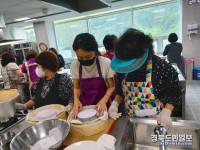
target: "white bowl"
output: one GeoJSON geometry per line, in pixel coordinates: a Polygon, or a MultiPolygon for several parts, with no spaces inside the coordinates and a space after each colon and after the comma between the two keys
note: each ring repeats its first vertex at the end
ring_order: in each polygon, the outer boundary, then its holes
{"type": "Polygon", "coordinates": [[[64,149],[65,150],[107,150],[105,148],[96,142],[92,141],[80,141],[82,142],[78,142],[71,145],[64,149]]]}

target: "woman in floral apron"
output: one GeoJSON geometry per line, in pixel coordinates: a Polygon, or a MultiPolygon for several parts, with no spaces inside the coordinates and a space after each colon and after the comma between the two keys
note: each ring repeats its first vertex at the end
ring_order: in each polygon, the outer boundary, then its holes
{"type": "Polygon", "coordinates": [[[178,75],[174,68],[169,64],[154,54],[153,47],[153,39],[147,35],[137,30],[133,29],[129,29],[120,37],[119,41],[116,46],[116,55],[113,59],[111,63],[111,68],[116,72],[118,72],[117,81],[117,94],[109,110],[109,116],[114,119],[118,118],[122,114],[118,112],[118,106],[124,99],[125,103],[125,115],[135,117],[146,117],[157,118],[157,122],[163,126],[169,129],[172,125],[171,114],[176,104],[180,104],[181,99],[182,89],[179,85],[178,75]]]}
{"type": "Polygon", "coordinates": [[[19,67],[16,63],[15,60],[15,58],[12,52],[5,52],[1,54],[2,58],[1,64],[2,64],[1,72],[3,81],[4,83],[4,90],[11,89],[17,89],[19,93],[18,99],[15,101],[19,102],[23,102],[23,93],[22,88],[20,82],[20,77],[22,77],[23,78],[24,76],[19,67]]]}

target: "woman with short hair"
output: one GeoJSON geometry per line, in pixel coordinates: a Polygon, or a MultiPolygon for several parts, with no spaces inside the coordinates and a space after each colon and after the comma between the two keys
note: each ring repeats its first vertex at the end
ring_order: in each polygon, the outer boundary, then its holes
{"type": "Polygon", "coordinates": [[[16,63],[15,57],[12,52],[6,52],[2,53],[2,62],[1,60],[2,67],[1,72],[4,84],[4,89],[16,89],[18,88],[19,78],[20,77],[24,77],[24,76],[19,67],[16,63]]]}
{"type": "Polygon", "coordinates": [[[72,81],[68,75],[61,75],[56,73],[58,69],[58,60],[55,54],[51,52],[46,51],[41,53],[36,57],[35,61],[37,64],[36,73],[38,77],[41,77],[38,81],[34,90],[34,95],[31,100],[24,104],[16,104],[16,108],[18,109],[22,109],[31,108],[33,105],[36,108],[51,104],[60,104],[66,106],[67,104],[67,109],[69,112],[72,108],[74,99],[73,96],[73,85],[72,81]]]}
{"type": "Polygon", "coordinates": [[[117,36],[113,34],[114,35],[106,35],[103,40],[103,44],[106,50],[106,53],[103,55],[102,56],[110,59],[111,60],[112,60],[115,54],[115,43],[116,43],[118,39],[117,36]]]}
{"type": "Polygon", "coordinates": [[[13,53],[11,52],[5,52],[3,53],[2,54],[2,58],[1,65],[2,63],[1,73],[4,85],[4,88],[5,90],[10,89],[17,89],[19,93],[19,96],[16,102],[21,102],[22,96],[23,94],[21,85],[18,83],[22,82],[20,81],[20,77],[24,77],[23,73],[22,73],[20,68],[19,67],[16,63],[15,57],[13,53]]]}
{"type": "Polygon", "coordinates": [[[167,54],[167,58],[170,63],[176,63],[179,69],[182,73],[183,74],[184,74],[183,63],[182,56],[181,58],[182,48],[183,48],[181,43],[177,42],[178,38],[177,34],[175,33],[171,33],[168,38],[168,42],[169,40],[170,44],[166,45],[165,49],[163,53],[163,56],[166,56],[167,54]]]}
{"type": "Polygon", "coordinates": [[[59,55],[57,51],[55,48],[49,48],[49,51],[52,52],[57,56],[59,64],[58,69],[59,70],[65,66],[65,62],[63,57],[60,53],[59,55]]]}

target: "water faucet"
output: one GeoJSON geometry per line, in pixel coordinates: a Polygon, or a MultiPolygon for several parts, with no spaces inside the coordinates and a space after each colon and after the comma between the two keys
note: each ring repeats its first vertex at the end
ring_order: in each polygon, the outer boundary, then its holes
{"type": "MultiPolygon", "coordinates": [[[[164,135],[164,141],[163,142],[164,144],[160,145],[159,146],[160,150],[167,150],[167,145],[165,145],[165,141],[165,137],[167,134],[167,129],[165,127],[161,126],[157,126],[154,130],[154,133],[158,135],[164,135]]],[[[161,142],[163,141],[159,141],[161,142]]]]}

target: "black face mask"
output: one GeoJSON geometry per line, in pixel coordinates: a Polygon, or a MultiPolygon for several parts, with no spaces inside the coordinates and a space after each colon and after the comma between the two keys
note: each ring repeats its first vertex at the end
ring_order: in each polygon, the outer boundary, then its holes
{"type": "Polygon", "coordinates": [[[95,60],[95,56],[93,59],[87,60],[79,60],[80,64],[84,66],[89,66],[93,64],[95,60]]]}

